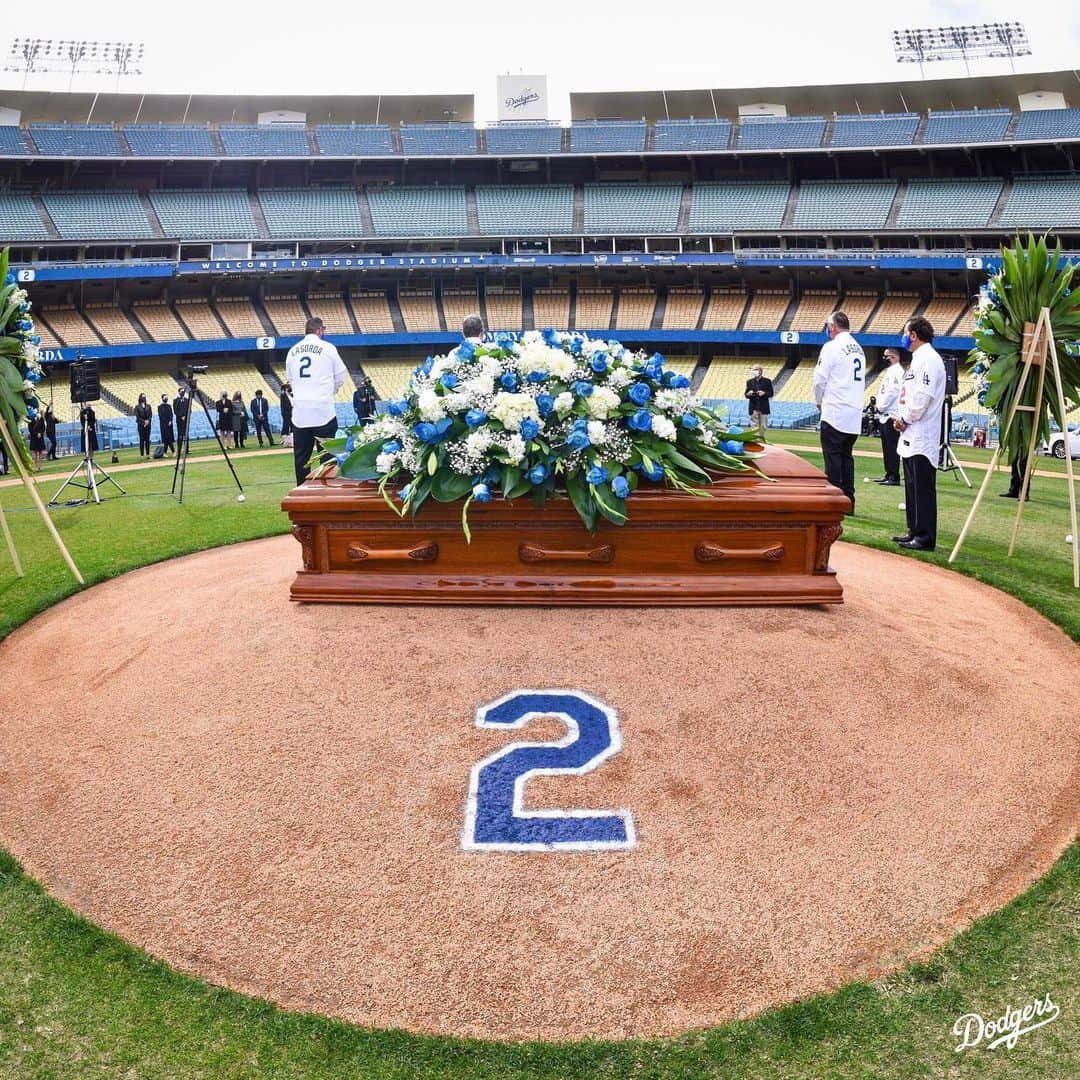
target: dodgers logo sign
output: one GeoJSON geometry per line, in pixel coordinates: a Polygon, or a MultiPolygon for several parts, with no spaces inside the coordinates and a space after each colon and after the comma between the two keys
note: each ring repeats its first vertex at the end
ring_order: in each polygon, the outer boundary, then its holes
{"type": "Polygon", "coordinates": [[[567,736],[555,741],[511,743],[476,764],[472,769],[461,843],[466,850],[513,851],[590,851],[634,848],[636,840],[633,818],[629,810],[552,809],[533,811],[523,810],[525,785],[531,777],[546,775],[582,775],[592,771],[622,749],[617,713],[593,697],[575,690],[519,690],[477,709],[476,723],[481,729],[522,730],[531,720],[552,716],[567,725],[567,736]]]}

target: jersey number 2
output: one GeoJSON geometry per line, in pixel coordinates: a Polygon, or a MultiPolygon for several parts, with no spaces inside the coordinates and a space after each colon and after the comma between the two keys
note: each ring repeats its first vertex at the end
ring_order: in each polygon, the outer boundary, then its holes
{"type": "Polygon", "coordinates": [[[310,377],[311,357],[305,357],[300,360],[298,375],[299,378],[305,378],[310,377]]]}
{"type": "Polygon", "coordinates": [[[853,382],[861,382],[862,380],[861,376],[862,362],[861,358],[857,356],[853,358],[854,367],[853,382]]]}
{"type": "Polygon", "coordinates": [[[461,847],[473,850],[529,851],[630,849],[636,842],[632,813],[626,810],[600,811],[577,809],[523,810],[525,782],[535,775],[580,775],[592,771],[622,748],[617,714],[605,704],[580,692],[560,690],[519,690],[477,709],[477,727],[519,730],[538,717],[556,717],[569,729],[562,739],[545,742],[515,742],[477,763],[472,769],[461,847]]]}

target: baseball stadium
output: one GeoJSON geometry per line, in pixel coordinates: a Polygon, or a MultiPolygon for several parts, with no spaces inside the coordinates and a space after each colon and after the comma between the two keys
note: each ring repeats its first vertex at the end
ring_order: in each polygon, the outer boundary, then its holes
{"type": "Polygon", "coordinates": [[[554,119],[543,75],[501,79],[497,121],[471,93],[157,93],[108,88],[0,89],[0,249],[7,249],[15,412],[0,411],[7,469],[0,491],[0,1077],[43,1077],[1008,1077],[1066,1079],[1080,1075],[1080,603],[1074,459],[1080,459],[1080,363],[1067,286],[1080,259],[1080,84],[1073,69],[937,76],[925,51],[918,76],[874,81],[569,92],[569,118],[554,119]],[[938,543],[912,550],[911,489],[882,475],[884,413],[885,382],[926,326],[946,373],[935,489],[938,543]],[[599,383],[626,365],[625,439],[662,448],[665,401],[692,402],[664,466],[593,467],[575,490],[572,455],[547,446],[542,383],[516,360],[539,349],[569,358],[580,446],[600,444],[599,383]],[[547,458],[454,477],[420,386],[467,398],[454,371],[499,358],[506,395],[533,412],[502,424],[547,458]],[[820,371],[840,311],[861,351],[853,496],[829,473],[820,371]],[[345,369],[330,391],[335,434],[299,485],[293,475],[295,352],[316,326],[345,369]],[[258,440],[219,425],[221,400],[269,403],[258,440]],[[431,467],[390,468],[406,409],[431,467]],[[1030,319],[1009,323],[1025,264],[1047,277],[1030,319]],[[1018,358],[1015,400],[1001,387],[993,327],[1018,358]],[[764,420],[747,387],[759,370],[772,401],[764,420]],[[33,426],[49,410],[48,456],[33,426]],[[420,485],[433,501],[406,513],[420,485]]]}

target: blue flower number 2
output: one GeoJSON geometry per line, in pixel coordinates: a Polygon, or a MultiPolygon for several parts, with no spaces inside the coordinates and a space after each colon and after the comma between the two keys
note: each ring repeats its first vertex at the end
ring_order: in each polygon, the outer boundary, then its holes
{"type": "Polygon", "coordinates": [[[581,775],[592,771],[622,748],[617,714],[605,704],[581,692],[562,690],[519,690],[477,709],[477,727],[507,730],[522,730],[532,719],[551,717],[561,720],[568,729],[566,736],[555,741],[511,743],[476,764],[472,769],[461,847],[471,850],[528,851],[633,849],[636,840],[632,815],[628,810],[603,811],[576,809],[523,810],[525,783],[535,775],[581,775]]]}

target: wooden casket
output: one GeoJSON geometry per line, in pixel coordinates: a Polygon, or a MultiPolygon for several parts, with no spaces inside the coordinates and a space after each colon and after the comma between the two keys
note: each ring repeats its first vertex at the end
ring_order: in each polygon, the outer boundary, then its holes
{"type": "Polygon", "coordinates": [[[828,564],[831,545],[840,535],[848,500],[817,468],[790,452],[770,447],[757,462],[768,481],[752,473],[718,473],[709,498],[686,494],[660,485],[644,485],[629,498],[629,521],[620,527],[601,520],[595,535],[587,532],[566,496],[550,499],[542,509],[528,496],[510,502],[499,498],[469,507],[470,544],[462,533],[461,503],[443,504],[428,500],[413,520],[399,517],[388,507],[373,482],[359,483],[332,476],[306,481],[282,501],[302,551],[302,565],[291,587],[291,599],[308,602],[536,605],[780,605],[842,603],[842,588],[828,564]]]}

